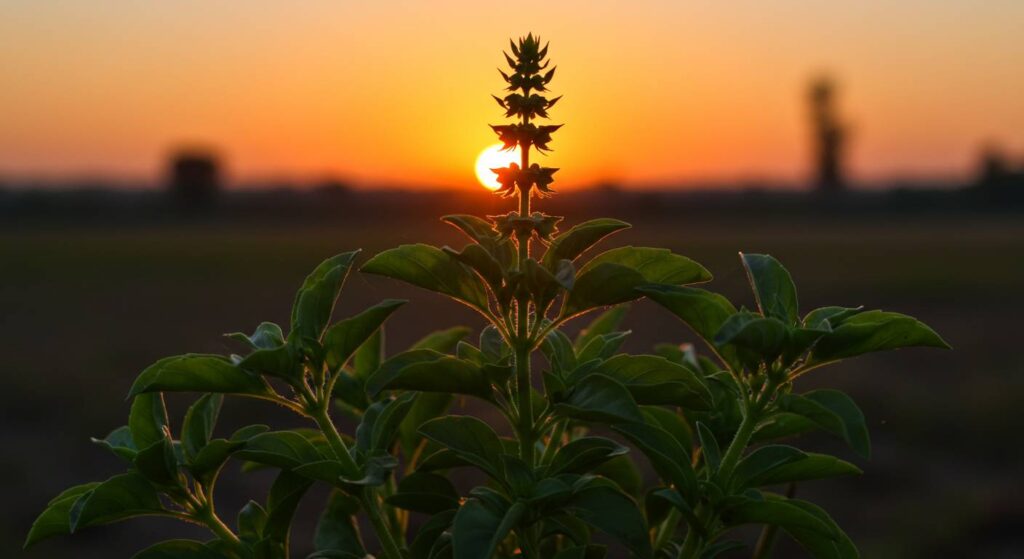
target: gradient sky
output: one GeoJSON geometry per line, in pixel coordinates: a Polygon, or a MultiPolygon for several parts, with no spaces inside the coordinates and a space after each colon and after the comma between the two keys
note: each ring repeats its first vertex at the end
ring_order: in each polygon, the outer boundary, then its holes
{"type": "Polygon", "coordinates": [[[503,85],[496,71],[507,38],[531,30],[552,41],[551,55],[558,68],[552,90],[566,95],[553,114],[565,127],[557,134],[550,159],[564,187],[609,179],[635,184],[683,181],[753,179],[801,180],[808,172],[808,133],[804,95],[808,80],[824,69],[839,79],[841,111],[854,127],[849,163],[856,179],[868,181],[898,176],[969,177],[981,146],[992,141],[1024,155],[1024,2],[1017,0],[939,0],[832,2],[803,0],[619,2],[603,1],[516,2],[426,1],[66,1],[6,0],[0,7],[0,177],[115,176],[148,180],[160,172],[169,149],[179,143],[217,146],[233,179],[344,177],[362,184],[474,185],[473,160],[494,139],[486,124],[501,122],[499,109],[489,97],[503,85]]]}

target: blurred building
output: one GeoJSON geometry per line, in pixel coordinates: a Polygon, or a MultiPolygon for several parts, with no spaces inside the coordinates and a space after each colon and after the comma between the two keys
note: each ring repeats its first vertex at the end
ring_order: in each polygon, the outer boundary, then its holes
{"type": "Polygon", "coordinates": [[[835,102],[836,86],[829,77],[819,77],[812,81],[809,90],[809,98],[814,160],[814,185],[822,193],[834,193],[843,190],[845,186],[844,149],[847,138],[846,126],[839,119],[835,102]]]}
{"type": "Polygon", "coordinates": [[[1024,160],[1015,165],[1003,151],[993,147],[988,147],[982,153],[977,183],[978,187],[990,189],[1024,188],[1024,160]]]}
{"type": "Polygon", "coordinates": [[[193,211],[210,208],[216,204],[222,187],[221,164],[216,154],[211,151],[198,149],[189,149],[176,152],[170,157],[168,172],[168,188],[175,201],[184,209],[193,211]]]}

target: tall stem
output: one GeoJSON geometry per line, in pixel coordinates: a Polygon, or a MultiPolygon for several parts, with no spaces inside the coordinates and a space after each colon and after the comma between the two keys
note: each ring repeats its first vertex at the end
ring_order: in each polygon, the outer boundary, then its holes
{"type": "Polygon", "coordinates": [[[534,463],[534,433],[531,386],[530,361],[529,363],[530,354],[528,346],[523,345],[516,350],[516,380],[518,392],[519,424],[518,433],[520,441],[520,451],[523,462],[532,467],[534,463]]]}
{"type": "MultiPolygon", "coordinates": [[[[760,411],[760,406],[755,403],[747,405],[740,425],[734,437],[722,458],[717,476],[719,480],[726,482],[732,474],[750,440],[759,419],[760,411]]],[[[698,556],[702,546],[699,537],[692,526],[686,536],[677,559],[691,559],[698,556]]],[[[711,511],[705,508],[700,508],[696,511],[699,522],[705,523],[712,517],[711,511]]]]}
{"type": "Polygon", "coordinates": [[[313,417],[319,428],[324,434],[329,445],[339,461],[343,466],[347,474],[356,477],[359,473],[359,468],[349,452],[347,445],[345,444],[333,423],[327,410],[327,405],[318,405],[313,417]]]}
{"type": "Polygon", "coordinates": [[[237,548],[241,543],[236,534],[218,517],[214,511],[212,502],[205,506],[198,516],[198,519],[203,522],[206,526],[222,540],[237,548]]]}
{"type": "MultiPolygon", "coordinates": [[[[368,515],[383,549],[383,556],[388,559],[402,559],[403,555],[389,525],[382,515],[376,495],[372,488],[365,488],[360,496],[360,501],[368,515]]],[[[350,454],[347,447],[333,423],[327,410],[327,402],[317,406],[313,417],[326,439],[332,450],[347,472],[353,477],[359,476],[359,468],[350,454]]]]}
{"type": "Polygon", "coordinates": [[[360,500],[372,524],[384,551],[384,557],[391,559],[402,559],[403,555],[400,547],[392,533],[391,528],[382,513],[375,492],[368,487],[363,490],[360,500]]]}
{"type": "MultiPolygon", "coordinates": [[[[532,343],[529,337],[529,311],[530,301],[528,296],[524,295],[517,299],[517,328],[515,356],[517,399],[519,414],[519,433],[521,458],[527,465],[532,466],[534,462],[534,435],[530,357],[532,343]]],[[[530,242],[533,231],[527,230],[517,235],[518,247],[518,270],[523,270],[530,255],[530,242]]],[[[530,214],[530,186],[519,185],[519,210],[520,218],[527,218],[530,214]]],[[[521,168],[524,172],[529,166],[529,145],[521,146],[521,168]]],[[[530,121],[525,114],[522,120],[524,124],[530,121]]],[[[528,90],[524,87],[524,94],[528,94],[528,90]]]]}

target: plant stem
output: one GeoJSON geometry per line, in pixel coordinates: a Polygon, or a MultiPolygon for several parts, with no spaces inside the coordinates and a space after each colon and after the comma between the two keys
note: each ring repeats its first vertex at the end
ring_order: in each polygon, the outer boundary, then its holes
{"type": "Polygon", "coordinates": [[[748,409],[735,435],[726,452],[722,457],[718,473],[719,479],[726,483],[731,476],[743,453],[749,442],[758,421],[759,410],[755,409],[748,409]]]}
{"type": "Polygon", "coordinates": [[[681,513],[676,508],[672,508],[669,512],[665,520],[659,525],[654,543],[654,549],[657,550],[664,548],[671,540],[672,535],[674,535],[675,529],[681,517],[681,513]]]}
{"type": "MultiPolygon", "coordinates": [[[[734,437],[722,458],[717,475],[719,479],[727,482],[740,459],[744,450],[747,446],[759,420],[760,406],[753,403],[748,403],[740,425],[734,437]]],[[[687,534],[677,559],[690,559],[698,556],[701,549],[700,538],[692,526],[687,534]]],[[[703,509],[697,511],[697,516],[700,521],[705,522],[709,520],[710,512],[703,509]]]]}
{"type": "MultiPolygon", "coordinates": [[[[518,396],[519,423],[518,430],[520,442],[521,457],[526,464],[532,467],[534,460],[534,435],[531,384],[530,355],[533,343],[529,336],[529,309],[530,301],[528,296],[519,296],[517,300],[517,329],[515,353],[516,381],[518,396]]],[[[518,270],[523,270],[529,257],[532,231],[526,231],[517,235],[518,253],[518,270]]],[[[520,185],[519,194],[519,212],[521,219],[530,216],[530,190],[520,185]]],[[[529,166],[529,146],[521,146],[521,167],[524,172],[529,166]]],[[[523,122],[527,123],[529,119],[524,115],[523,122]]]]}
{"type": "Polygon", "coordinates": [[[240,546],[241,542],[237,536],[215,513],[212,502],[209,502],[197,513],[196,518],[209,528],[215,534],[222,540],[228,543],[234,547],[240,546]]]}
{"type": "MultiPolygon", "coordinates": [[[[392,533],[391,528],[383,517],[374,491],[370,488],[365,488],[360,496],[360,500],[372,524],[383,549],[384,556],[388,559],[402,559],[402,552],[392,533]]],[[[349,453],[348,448],[342,439],[331,419],[325,403],[317,406],[313,417],[323,433],[334,453],[345,469],[355,478],[359,473],[359,467],[349,453]]]]}
{"type": "Polygon", "coordinates": [[[553,457],[557,448],[561,446],[561,440],[564,434],[568,421],[569,420],[562,420],[556,422],[548,443],[540,459],[540,464],[545,465],[549,463],[553,457]]]}
{"type": "Polygon", "coordinates": [[[403,555],[400,547],[396,541],[386,520],[383,516],[375,493],[370,487],[364,489],[360,499],[374,528],[380,542],[383,548],[384,557],[391,559],[402,559],[403,555]]]}
{"type": "Polygon", "coordinates": [[[515,359],[518,396],[519,420],[518,433],[520,441],[520,447],[521,457],[525,464],[532,467],[534,463],[534,433],[530,370],[529,358],[530,354],[528,347],[524,346],[517,349],[515,359]]]}
{"type": "Polygon", "coordinates": [[[351,456],[347,447],[333,423],[327,410],[327,404],[317,405],[313,418],[322,432],[323,432],[328,443],[339,461],[343,466],[348,474],[354,477],[359,475],[359,467],[351,456]]]}

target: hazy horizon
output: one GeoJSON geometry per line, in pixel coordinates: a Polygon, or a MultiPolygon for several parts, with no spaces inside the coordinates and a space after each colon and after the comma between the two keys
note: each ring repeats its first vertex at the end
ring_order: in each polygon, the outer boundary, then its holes
{"type": "Polygon", "coordinates": [[[790,0],[774,3],[566,2],[553,5],[527,2],[516,11],[464,1],[355,4],[316,2],[295,6],[269,2],[231,3],[190,1],[168,5],[121,2],[7,3],[0,10],[0,63],[8,77],[0,95],[0,179],[92,177],[153,180],[162,174],[169,149],[186,142],[217,148],[233,181],[247,183],[282,177],[303,181],[333,176],[357,185],[474,186],[473,160],[494,139],[486,124],[503,122],[490,94],[502,92],[497,72],[508,37],[534,31],[551,42],[551,56],[558,69],[554,93],[566,96],[551,112],[555,122],[564,123],[548,163],[559,168],[559,186],[569,189],[608,181],[628,186],[743,182],[802,183],[811,171],[806,88],[813,77],[825,71],[838,81],[838,114],[852,129],[848,161],[852,183],[871,184],[902,176],[965,181],[974,174],[979,151],[987,144],[1003,145],[1011,155],[1024,154],[1024,78],[1019,68],[1024,52],[1019,30],[1024,21],[1024,3],[1006,1],[880,2],[839,5],[790,0]]]}

